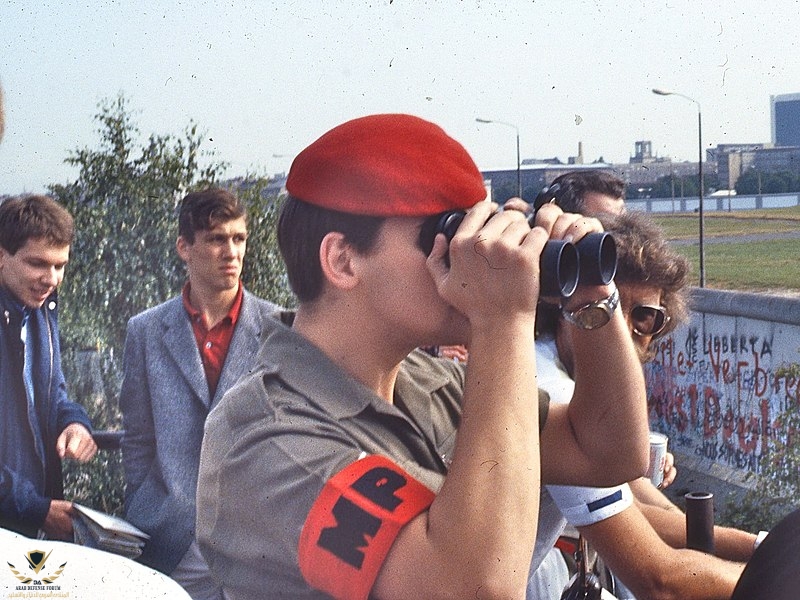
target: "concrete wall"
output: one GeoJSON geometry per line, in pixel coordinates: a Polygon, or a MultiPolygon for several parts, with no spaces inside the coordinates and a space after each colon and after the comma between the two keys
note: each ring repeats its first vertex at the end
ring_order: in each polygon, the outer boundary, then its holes
{"type": "Polygon", "coordinates": [[[787,367],[800,364],[800,298],[782,297],[694,288],[692,294],[694,311],[690,322],[659,342],[656,359],[646,366],[651,427],[670,436],[670,448],[683,466],[704,472],[729,482],[747,485],[747,474],[759,472],[759,460],[769,440],[781,435],[776,429],[777,420],[789,403],[798,403],[800,383],[797,365],[791,373],[787,367]]]}
{"type": "MultiPolygon", "coordinates": [[[[800,193],[793,193],[728,196],[704,197],[703,207],[705,211],[733,211],[790,207],[800,205],[800,193]]],[[[658,213],[698,212],[699,206],[699,200],[697,196],[680,198],[657,198],[639,199],[625,198],[626,205],[632,209],[658,213]]]]}

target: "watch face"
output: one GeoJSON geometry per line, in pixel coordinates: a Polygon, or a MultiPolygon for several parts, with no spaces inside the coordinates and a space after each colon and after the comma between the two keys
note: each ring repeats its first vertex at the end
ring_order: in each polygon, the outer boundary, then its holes
{"type": "Polygon", "coordinates": [[[592,329],[601,327],[610,321],[610,315],[605,308],[598,306],[590,306],[582,309],[575,316],[576,321],[578,321],[581,327],[588,329],[592,329]]]}
{"type": "Polygon", "coordinates": [[[566,320],[580,328],[587,330],[595,329],[606,325],[610,320],[619,303],[619,295],[616,286],[610,296],[606,298],[590,303],[571,312],[567,311],[562,308],[562,314],[566,320]]]}

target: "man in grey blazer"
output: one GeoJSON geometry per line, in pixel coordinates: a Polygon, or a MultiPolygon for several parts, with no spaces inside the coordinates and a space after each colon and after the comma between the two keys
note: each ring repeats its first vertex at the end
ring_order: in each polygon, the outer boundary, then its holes
{"type": "Polygon", "coordinates": [[[205,421],[210,410],[242,375],[249,373],[276,306],[245,291],[240,279],[247,238],[246,210],[236,196],[224,190],[214,188],[186,195],[180,207],[177,252],[187,267],[188,279],[181,295],[131,318],[128,324],[124,358],[124,380],[119,398],[126,432],[122,444],[126,484],[126,518],[150,535],[141,561],[171,576],[187,590],[194,600],[223,598],[195,544],[195,501],[200,453],[205,421]]]}

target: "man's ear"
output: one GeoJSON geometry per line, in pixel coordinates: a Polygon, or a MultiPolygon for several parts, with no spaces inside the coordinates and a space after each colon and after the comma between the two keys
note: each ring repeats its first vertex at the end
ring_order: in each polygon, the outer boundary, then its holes
{"type": "Polygon", "coordinates": [[[191,244],[182,236],[178,236],[176,243],[176,249],[178,254],[182,261],[187,262],[188,252],[189,247],[191,244]]]}
{"type": "Polygon", "coordinates": [[[320,245],[319,256],[322,273],[327,281],[333,286],[340,289],[350,289],[355,286],[358,281],[358,276],[354,266],[355,250],[342,233],[338,232],[330,232],[323,237],[320,245]]]}

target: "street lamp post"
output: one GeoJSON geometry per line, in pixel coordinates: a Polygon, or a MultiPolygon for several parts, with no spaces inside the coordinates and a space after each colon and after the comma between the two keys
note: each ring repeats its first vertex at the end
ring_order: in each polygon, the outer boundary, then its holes
{"type": "Polygon", "coordinates": [[[501,121],[478,118],[474,119],[479,123],[488,124],[500,124],[514,128],[516,132],[516,156],[517,164],[516,168],[518,197],[522,198],[521,172],[520,149],[520,141],[519,128],[515,125],[511,123],[501,121]]]}
{"type": "Polygon", "coordinates": [[[676,92],[657,89],[652,89],[652,93],[663,96],[668,96],[672,95],[681,97],[692,102],[697,106],[698,116],[698,150],[699,154],[698,161],[698,178],[699,188],[698,192],[699,206],[699,287],[705,287],[704,235],[704,193],[703,160],[702,127],[701,108],[700,103],[696,100],[683,94],[676,92]]]}

